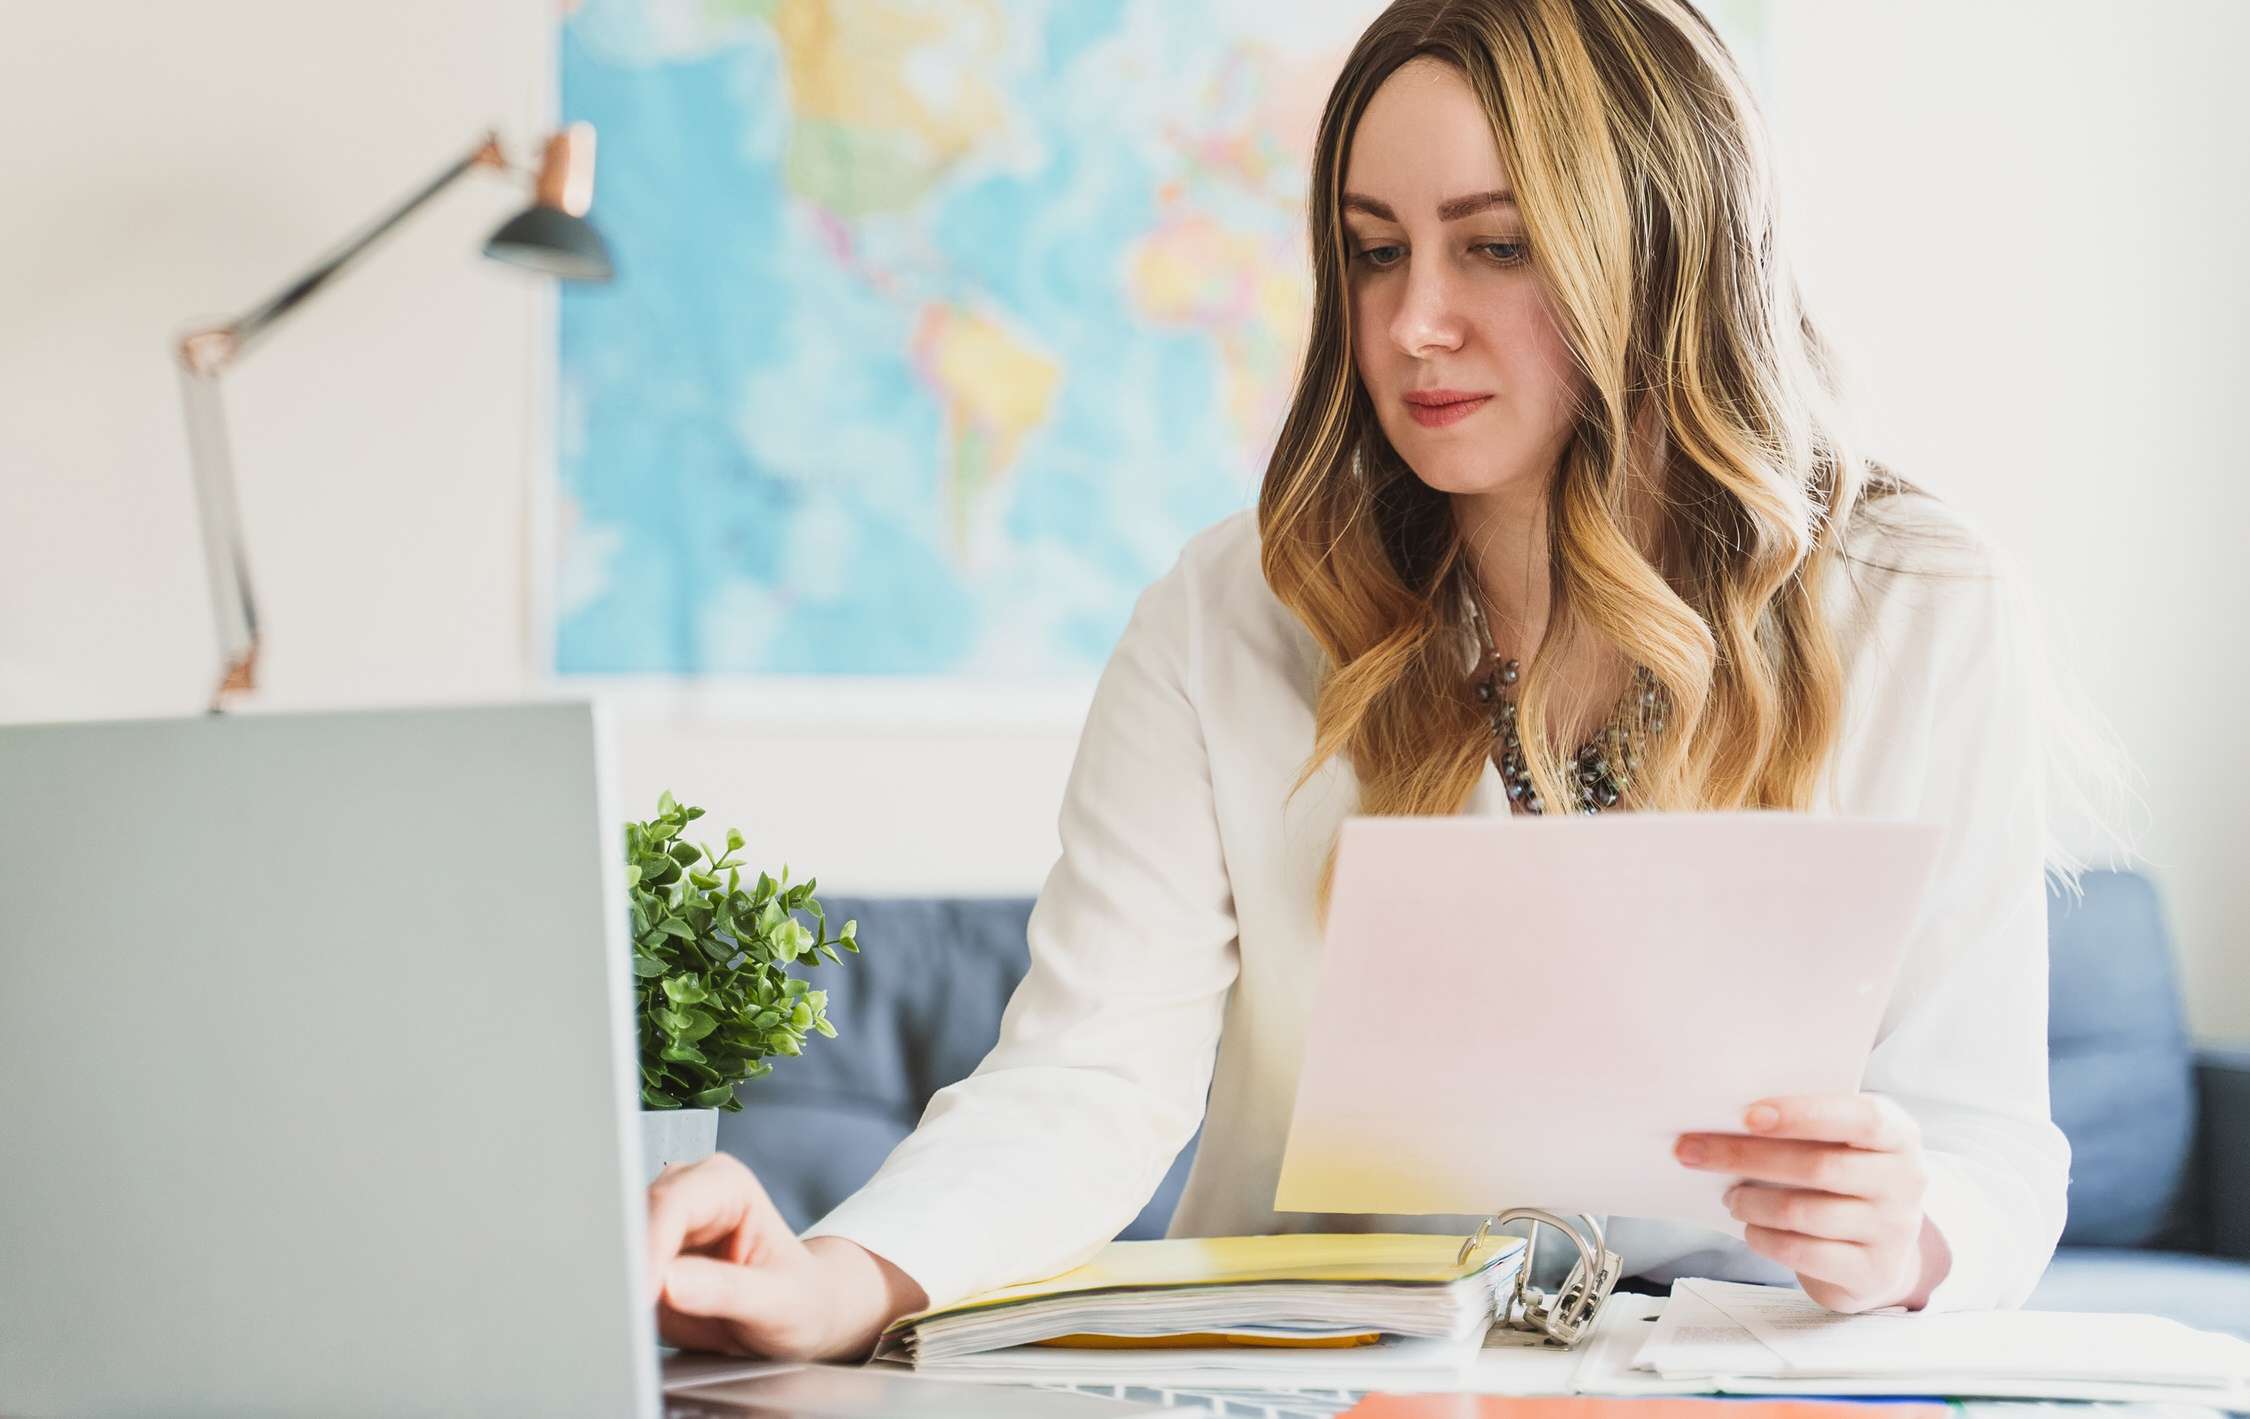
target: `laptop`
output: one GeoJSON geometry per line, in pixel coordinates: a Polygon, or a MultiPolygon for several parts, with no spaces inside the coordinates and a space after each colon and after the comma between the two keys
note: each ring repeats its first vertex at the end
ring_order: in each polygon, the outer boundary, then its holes
{"type": "MultiPolygon", "coordinates": [[[[595,709],[559,702],[0,727],[0,1414],[657,1415],[665,1406],[653,1318],[641,1298],[645,1215],[620,825],[595,709]]],[[[1037,1412],[1125,1413],[1140,1408],[1089,1397],[1014,1391],[983,1411],[960,1385],[867,1372],[679,1357],[680,1413],[1004,1412],[1016,1401],[1047,1401],[1037,1412]]]]}

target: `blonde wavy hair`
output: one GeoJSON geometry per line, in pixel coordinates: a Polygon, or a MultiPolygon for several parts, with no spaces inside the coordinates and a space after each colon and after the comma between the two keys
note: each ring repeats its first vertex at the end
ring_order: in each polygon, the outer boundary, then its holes
{"type": "Polygon", "coordinates": [[[1625,806],[1673,810],[1806,807],[1838,730],[1844,670],[1821,608],[1821,580],[1858,505],[1908,485],[1844,446],[1834,368],[1775,240],[1773,179],[1760,117],[1734,61],[1706,19],[1684,0],[1396,0],[1359,39],[1331,93],[1319,128],[1309,203],[1316,286],[1308,352],[1258,500],[1264,577],[1327,654],[1316,706],[1315,747],[1298,785],[1339,754],[1355,769],[1364,814],[1452,814],[1466,804],[1491,749],[1489,723],[1467,687],[1461,579],[1467,556],[1447,496],[1421,483],[1390,446],[1355,368],[1341,191],[1353,131],[1377,87],[1407,60],[1429,55],[1454,67],[1480,97],[1524,220],[1532,257],[1582,378],[1573,434],[1548,493],[1549,631],[1519,684],[1519,729],[1538,793],[1548,804],[1574,803],[1546,733],[1556,710],[1553,664],[1589,634],[1652,673],[1668,700],[1665,731],[1644,746],[1625,806]]]}

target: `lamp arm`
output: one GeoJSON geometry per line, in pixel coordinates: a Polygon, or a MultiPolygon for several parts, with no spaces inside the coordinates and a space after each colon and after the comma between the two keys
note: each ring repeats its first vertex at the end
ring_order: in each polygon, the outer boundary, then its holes
{"type": "Polygon", "coordinates": [[[221,652],[222,672],[208,707],[212,714],[223,712],[229,695],[254,688],[259,639],[256,613],[241,533],[219,378],[260,336],[312,296],[412,214],[476,167],[509,168],[495,135],[489,133],[472,150],[273,295],[226,324],[191,331],[180,339],[177,350],[207,580],[221,652]]]}
{"type": "Polygon", "coordinates": [[[508,166],[495,134],[488,133],[473,150],[444,168],[428,182],[267,299],[222,326],[194,332],[181,340],[181,360],[199,372],[210,373],[243,354],[253,341],[342,272],[350,264],[421,208],[474,168],[487,167],[505,170],[508,166]]]}
{"type": "Polygon", "coordinates": [[[259,638],[257,617],[240,527],[218,369],[201,370],[183,358],[180,375],[198,522],[202,538],[204,571],[221,661],[219,680],[207,707],[211,714],[223,713],[230,695],[254,689],[259,638]]]}

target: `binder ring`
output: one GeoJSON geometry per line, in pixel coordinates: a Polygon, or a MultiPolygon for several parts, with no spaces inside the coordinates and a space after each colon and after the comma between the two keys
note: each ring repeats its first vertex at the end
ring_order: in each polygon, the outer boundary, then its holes
{"type": "MultiPolygon", "coordinates": [[[[1561,1230],[1576,1243],[1583,1261],[1592,1266],[1594,1261],[1580,1233],[1553,1213],[1533,1208],[1519,1208],[1484,1219],[1473,1234],[1465,1240],[1456,1257],[1455,1266],[1465,1265],[1478,1246],[1488,1239],[1496,1225],[1504,1226],[1510,1221],[1526,1219],[1561,1230]]],[[[1606,1250],[1606,1238],[1598,1218],[1591,1213],[1576,1214],[1585,1223],[1593,1238],[1593,1247],[1596,1252],[1606,1250]]],[[[1537,1226],[1527,1239],[1526,1270],[1533,1259],[1537,1244],[1537,1226]]]]}
{"type": "Polygon", "coordinates": [[[1533,1223],[1515,1278],[1514,1292],[1499,1320],[1510,1328],[1541,1331],[1553,1340],[1569,1346],[1581,1338],[1613,1288],[1621,1271],[1621,1259],[1607,1248],[1601,1221],[1591,1214],[1576,1214],[1584,1224],[1583,1231],[1552,1212],[1536,1208],[1515,1208],[1485,1219],[1457,1253],[1456,1266],[1464,1265],[1495,1228],[1523,1219],[1533,1223]],[[1560,1291],[1551,1298],[1530,1284],[1540,1226],[1550,1226],[1562,1232],[1575,1246],[1580,1257],[1560,1291]]]}

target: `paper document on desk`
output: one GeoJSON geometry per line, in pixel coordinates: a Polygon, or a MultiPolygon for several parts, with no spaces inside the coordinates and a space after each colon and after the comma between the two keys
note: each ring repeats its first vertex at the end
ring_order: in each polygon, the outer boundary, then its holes
{"type": "Polygon", "coordinates": [[[1796,1289],[1701,1280],[1681,1280],[1633,1361],[1633,1375],[1579,1376],[1581,1382],[1617,1393],[1694,1383],[1724,1393],[1928,1394],[1981,1397],[2200,1403],[2235,1409],[2250,1399],[2250,1341],[2197,1331],[2165,1318],[2135,1314],[2097,1315],[2030,1311],[1841,1315],[1828,1311],[1796,1289]]]}
{"type": "Polygon", "coordinates": [[[1341,832],[1325,954],[1306,1033],[1304,1061],[1274,1204],[1280,1211],[1475,1214],[1516,1206],[1680,1219],[1741,1234],[1719,1198],[1732,1179],[1683,1168],[1671,1151],[1683,1131],[1742,1132],[1742,1111],[1762,1096],[1857,1089],[1934,866],[1939,831],[1927,825],[1752,811],[1738,814],[1620,814],[1567,819],[1351,818],[1341,832]]]}
{"type": "Polygon", "coordinates": [[[1845,1315],[1832,1313],[1793,1289],[1701,1280],[1678,1282],[1721,1310],[1778,1356],[1785,1372],[1829,1376],[1890,1376],[1931,1373],[2223,1387],[2250,1378],[2250,1341],[2193,1329],[2177,1321],[2153,1315],[2019,1311],[1845,1315]]]}

